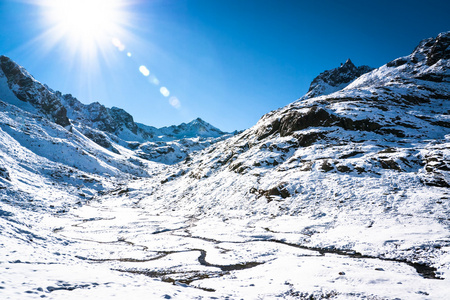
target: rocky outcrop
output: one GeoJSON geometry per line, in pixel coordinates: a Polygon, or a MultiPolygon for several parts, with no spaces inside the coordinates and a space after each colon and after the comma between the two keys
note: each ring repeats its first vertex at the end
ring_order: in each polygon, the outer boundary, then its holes
{"type": "Polygon", "coordinates": [[[132,116],[124,110],[116,107],[108,108],[98,102],[94,102],[86,105],[81,102],[70,94],[63,95],[59,92],[56,92],[56,94],[67,109],[69,117],[77,124],[90,127],[94,129],[100,130],[108,133],[115,134],[119,133],[120,130],[127,128],[136,135],[138,132],[138,127],[134,121],[132,116]]]}
{"type": "Polygon", "coordinates": [[[139,129],[133,118],[129,113],[122,109],[116,107],[112,107],[112,108],[108,110],[109,114],[114,121],[115,127],[118,128],[126,128],[135,134],[138,134],[138,129],[139,129]]]}
{"type": "Polygon", "coordinates": [[[421,61],[425,57],[426,64],[429,66],[436,64],[439,60],[444,59],[450,59],[450,32],[443,32],[435,38],[429,38],[422,41],[416,48],[413,52],[411,56],[414,63],[421,61]]]}
{"type": "Polygon", "coordinates": [[[24,68],[18,65],[9,58],[5,56],[0,56],[0,67],[7,79],[8,85],[10,89],[16,96],[19,100],[30,103],[34,107],[44,116],[58,124],[65,127],[71,124],[67,115],[67,110],[62,104],[57,96],[46,88],[46,87],[34,79],[24,68]]]}
{"type": "Polygon", "coordinates": [[[319,75],[312,81],[309,89],[306,95],[301,98],[302,100],[332,93],[342,89],[354,80],[364,74],[373,70],[374,69],[366,65],[362,66],[356,67],[350,59],[347,59],[347,61],[339,67],[329,70],[323,72],[319,75]]]}

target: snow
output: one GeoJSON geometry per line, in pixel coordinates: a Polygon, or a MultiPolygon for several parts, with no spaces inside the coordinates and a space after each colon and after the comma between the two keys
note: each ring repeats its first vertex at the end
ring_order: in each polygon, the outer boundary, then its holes
{"type": "Polygon", "coordinates": [[[350,225],[343,219],[333,229],[329,229],[333,219],[328,217],[282,216],[270,219],[255,217],[244,219],[208,217],[200,219],[171,215],[154,215],[148,210],[117,206],[116,200],[106,204],[98,203],[81,207],[64,216],[47,216],[43,219],[41,214],[16,210],[17,215],[1,219],[2,239],[0,250],[4,259],[0,265],[2,271],[1,292],[5,299],[24,299],[42,296],[52,299],[86,297],[91,299],[123,297],[132,291],[133,297],[163,297],[167,295],[174,299],[222,298],[239,299],[256,299],[260,297],[294,299],[296,294],[332,294],[342,299],[356,299],[363,296],[394,298],[423,299],[425,294],[431,299],[442,299],[450,292],[448,279],[440,280],[423,278],[409,265],[401,261],[392,261],[373,258],[354,258],[339,254],[328,253],[322,254],[316,250],[295,246],[312,230],[318,231],[316,244],[320,242],[338,245],[349,239],[355,239],[355,243],[363,246],[353,248],[358,251],[365,251],[364,247],[373,249],[390,249],[402,245],[407,252],[412,240],[432,240],[449,234],[448,230],[438,224],[432,225],[430,221],[413,222],[406,219],[407,229],[397,219],[385,220],[368,228],[367,223],[350,225]],[[241,270],[223,271],[219,266],[242,265],[251,262],[256,265],[241,270]],[[201,265],[198,260],[201,253],[198,249],[205,250],[207,266],[201,265]],[[11,222],[15,217],[28,222],[28,226],[11,222]],[[153,278],[158,272],[163,280],[153,278]],[[17,232],[21,232],[22,240],[17,239],[17,232]],[[183,283],[190,278],[194,279],[189,284],[183,283]]]}

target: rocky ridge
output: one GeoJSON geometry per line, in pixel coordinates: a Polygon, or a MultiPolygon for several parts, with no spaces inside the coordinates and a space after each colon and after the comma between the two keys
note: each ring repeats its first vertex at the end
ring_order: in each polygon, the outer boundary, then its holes
{"type": "Polygon", "coordinates": [[[147,160],[153,160],[170,164],[178,162],[186,158],[190,153],[204,148],[215,142],[231,136],[199,118],[187,123],[159,128],[136,123],[131,115],[124,110],[116,107],[108,108],[97,102],[89,104],[84,104],[70,94],[63,94],[50,88],[34,79],[26,70],[5,56],[0,56],[0,76],[5,82],[0,93],[0,99],[17,106],[28,112],[34,113],[71,130],[75,129],[98,145],[116,154],[121,154],[118,145],[128,150],[135,151],[137,156],[147,160]]]}

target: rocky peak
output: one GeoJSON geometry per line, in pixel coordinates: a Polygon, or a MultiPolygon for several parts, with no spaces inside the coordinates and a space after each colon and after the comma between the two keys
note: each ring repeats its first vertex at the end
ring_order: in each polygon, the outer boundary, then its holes
{"type": "Polygon", "coordinates": [[[127,112],[124,110],[116,107],[112,107],[109,111],[110,116],[111,116],[117,125],[117,127],[120,127],[124,126],[129,129],[129,130],[135,134],[137,134],[138,130],[138,127],[134,121],[133,117],[127,112]]]}
{"type": "Polygon", "coordinates": [[[167,134],[172,135],[178,138],[197,137],[195,136],[206,137],[218,137],[224,135],[225,133],[200,118],[198,118],[188,123],[183,123],[179,125],[175,125],[159,129],[167,134]]]}
{"type": "Polygon", "coordinates": [[[343,65],[341,62],[341,66],[338,68],[344,68],[355,69],[356,67],[353,63],[349,57],[345,62],[343,65]]]}
{"type": "Polygon", "coordinates": [[[448,32],[439,34],[437,38],[435,40],[430,50],[427,55],[427,64],[430,66],[434,64],[438,61],[442,59],[450,59],[450,31],[448,32]]]}
{"type": "Polygon", "coordinates": [[[424,39],[414,51],[412,55],[415,58],[416,62],[422,58],[426,59],[426,64],[429,66],[436,64],[439,60],[444,59],[450,59],[450,31],[441,33],[435,38],[424,39]]]}
{"type": "Polygon", "coordinates": [[[312,81],[309,89],[307,94],[300,99],[302,100],[315,97],[322,95],[326,95],[335,92],[344,88],[350,83],[357,78],[364,74],[373,70],[374,69],[368,66],[364,66],[356,67],[350,59],[348,59],[342,64],[337,68],[325,71],[320,74],[312,81]]]}
{"type": "Polygon", "coordinates": [[[42,84],[34,79],[26,70],[7,57],[2,55],[0,58],[0,68],[7,80],[8,87],[20,101],[27,102],[31,104],[41,115],[62,126],[67,126],[71,124],[67,116],[67,110],[62,104],[59,98],[55,94],[42,84]]]}
{"type": "Polygon", "coordinates": [[[323,72],[312,81],[309,91],[314,90],[319,84],[326,83],[331,86],[337,87],[343,84],[349,83],[363,74],[374,69],[367,66],[356,67],[350,59],[347,59],[346,62],[339,67],[334,69],[328,70],[323,72]]]}
{"type": "Polygon", "coordinates": [[[424,64],[428,66],[434,66],[438,61],[443,60],[450,59],[450,31],[441,33],[435,38],[428,38],[423,40],[419,44],[414,50],[411,55],[404,57],[399,58],[388,63],[387,66],[390,67],[396,67],[407,63],[418,64],[424,64]]]}

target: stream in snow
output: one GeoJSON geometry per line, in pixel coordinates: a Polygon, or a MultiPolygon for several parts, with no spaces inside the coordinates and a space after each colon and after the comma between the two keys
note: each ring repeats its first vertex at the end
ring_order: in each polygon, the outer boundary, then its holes
{"type": "MultiPolygon", "coordinates": [[[[334,246],[328,242],[330,232],[339,227],[326,220],[314,221],[301,217],[226,219],[214,217],[197,218],[180,216],[156,215],[140,208],[95,204],[79,207],[73,215],[47,216],[25,230],[22,225],[7,218],[0,218],[5,236],[16,237],[0,244],[1,299],[78,299],[86,297],[94,299],[124,298],[170,299],[300,299],[312,296],[316,299],[445,299],[450,292],[449,278],[445,278],[446,271],[420,262],[410,262],[403,253],[410,251],[394,240],[384,240],[385,248],[377,248],[376,242],[357,245],[349,248],[334,246]],[[397,244],[396,251],[392,251],[392,244],[397,244]],[[363,254],[354,249],[365,249],[363,254]]],[[[369,242],[372,234],[378,231],[375,224],[360,227],[360,234],[365,233],[369,242]]]]}

